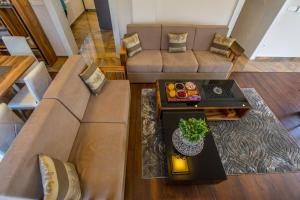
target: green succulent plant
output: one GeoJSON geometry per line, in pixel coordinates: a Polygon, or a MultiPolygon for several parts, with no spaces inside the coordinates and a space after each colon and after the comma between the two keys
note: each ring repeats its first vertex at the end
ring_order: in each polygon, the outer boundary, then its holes
{"type": "Polygon", "coordinates": [[[188,140],[190,142],[197,142],[205,137],[205,136],[209,131],[208,125],[207,125],[206,121],[202,119],[190,118],[186,120],[182,119],[180,119],[179,126],[180,129],[184,138],[188,140]]]}

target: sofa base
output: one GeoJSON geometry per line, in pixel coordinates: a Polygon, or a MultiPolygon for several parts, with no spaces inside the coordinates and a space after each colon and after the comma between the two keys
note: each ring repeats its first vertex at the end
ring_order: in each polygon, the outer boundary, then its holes
{"type": "Polygon", "coordinates": [[[231,73],[227,73],[225,72],[223,73],[128,73],[127,76],[130,83],[154,83],[157,81],[155,80],[164,79],[199,79],[208,80],[213,79],[215,80],[228,79],[231,73]]]}

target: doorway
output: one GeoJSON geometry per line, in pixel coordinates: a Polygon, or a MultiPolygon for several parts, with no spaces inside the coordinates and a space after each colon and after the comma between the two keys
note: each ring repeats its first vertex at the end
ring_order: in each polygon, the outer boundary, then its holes
{"type": "Polygon", "coordinates": [[[102,0],[95,0],[94,4],[89,0],[83,0],[83,4],[85,8],[85,10],[81,15],[71,26],[72,31],[76,42],[81,51],[86,51],[83,53],[88,53],[93,54],[96,60],[95,61],[100,67],[105,65],[112,66],[120,65],[120,61],[116,54],[115,47],[115,43],[112,29],[109,8],[105,15],[109,14],[109,20],[101,20],[102,13],[100,12],[104,8],[100,8],[102,0]]]}

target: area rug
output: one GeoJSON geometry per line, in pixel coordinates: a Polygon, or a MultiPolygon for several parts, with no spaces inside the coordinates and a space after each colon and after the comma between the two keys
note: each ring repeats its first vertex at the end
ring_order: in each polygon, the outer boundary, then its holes
{"type": "MultiPolygon", "coordinates": [[[[235,121],[210,121],[209,125],[215,141],[224,168],[227,175],[251,174],[268,173],[273,173],[294,172],[300,170],[300,150],[293,138],[289,136],[288,132],[281,124],[257,92],[252,88],[246,88],[242,90],[246,98],[247,98],[253,109],[246,114],[241,120],[235,121]]],[[[142,89],[142,108],[141,112],[142,122],[142,177],[146,179],[153,178],[162,178],[166,177],[166,165],[164,153],[164,144],[162,140],[161,123],[157,121],[155,95],[155,89],[142,89]]]]}

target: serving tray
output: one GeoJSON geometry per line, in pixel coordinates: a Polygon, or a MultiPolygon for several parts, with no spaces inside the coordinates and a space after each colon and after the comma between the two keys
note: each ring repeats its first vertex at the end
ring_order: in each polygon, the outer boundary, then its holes
{"type": "Polygon", "coordinates": [[[199,89],[195,83],[193,82],[168,82],[165,84],[165,88],[168,102],[197,102],[201,100],[201,96],[199,90],[199,89]],[[175,97],[171,97],[170,92],[173,91],[168,88],[169,84],[174,84],[174,85],[175,97]],[[193,89],[188,89],[186,86],[187,83],[191,83],[194,84],[195,88],[193,89]],[[183,93],[182,94],[186,93],[186,96],[184,97],[180,97],[179,93],[183,93]],[[180,88],[179,86],[180,84],[180,88]]]}

